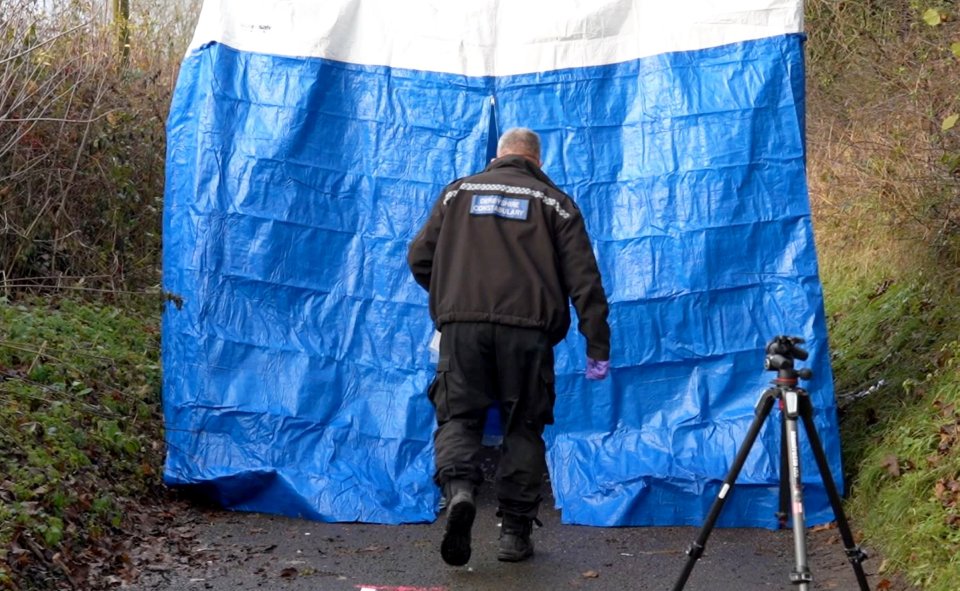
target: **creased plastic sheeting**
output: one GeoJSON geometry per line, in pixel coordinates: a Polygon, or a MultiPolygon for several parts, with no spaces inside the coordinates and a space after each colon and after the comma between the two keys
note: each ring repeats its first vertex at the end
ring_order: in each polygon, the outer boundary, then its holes
{"type": "MultiPolygon", "coordinates": [[[[802,36],[790,35],[693,52],[667,54],[617,65],[497,79],[498,122],[502,128],[532,122],[544,140],[546,169],[578,201],[592,234],[611,307],[613,373],[608,381],[593,384],[582,377],[584,342],[573,332],[558,350],[557,424],[549,433],[549,463],[554,491],[565,522],[602,526],[702,524],[754,417],[755,405],[775,374],[764,370],[764,344],[781,333],[806,338],[810,359],[797,365],[812,368],[816,378],[809,383],[817,427],[837,482],[841,475],[834,395],[805,178],[802,36]]],[[[772,412],[720,516],[719,525],[777,527],[780,412],[772,412]]],[[[802,436],[807,523],[829,522],[833,515],[813,456],[802,436]]]]}
{"type": "MultiPolygon", "coordinates": [[[[444,183],[484,167],[491,130],[525,124],[543,136],[545,171],[576,199],[591,231],[611,305],[613,371],[607,382],[588,382],[583,378],[584,343],[575,331],[557,348],[557,423],[547,431],[552,485],[565,522],[596,525],[700,524],[753,418],[754,405],[774,374],[763,371],[763,345],[778,333],[806,337],[815,378],[808,385],[834,476],[840,478],[839,445],[822,303],[804,177],[802,37],[787,35],[600,66],[503,77],[471,77],[239,52],[219,44],[205,45],[185,61],[170,112],[163,287],[173,295],[164,316],[164,395],[169,453],[164,477],[169,484],[203,486],[228,507],[337,521],[404,522],[434,520],[438,498],[431,480],[433,413],[424,393],[434,372],[426,354],[431,328],[424,293],[410,278],[404,253],[444,183]]],[[[750,456],[718,524],[776,527],[780,418],[775,410],[750,456]]],[[[803,447],[805,506],[810,525],[833,518],[811,453],[803,447]]]]}
{"type": "Polygon", "coordinates": [[[164,400],[169,451],[165,473],[167,483],[202,485],[228,507],[340,521],[396,522],[433,520],[439,496],[432,482],[432,410],[423,392],[431,370],[423,356],[431,329],[425,310],[426,297],[405,271],[405,248],[446,180],[484,166],[490,103],[476,80],[242,53],[213,43],[185,60],[171,110],[165,215],[164,286],[183,303],[166,309],[164,320],[164,400]]]}

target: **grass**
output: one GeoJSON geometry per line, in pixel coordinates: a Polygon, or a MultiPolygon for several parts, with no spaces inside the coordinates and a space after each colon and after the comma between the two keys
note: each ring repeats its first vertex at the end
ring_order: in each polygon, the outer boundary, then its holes
{"type": "Polygon", "coordinates": [[[957,411],[960,400],[960,341],[946,346],[948,357],[943,366],[923,380],[909,383],[903,390],[904,399],[888,429],[874,437],[875,443],[864,455],[850,505],[866,535],[882,546],[889,568],[903,573],[910,582],[923,589],[942,591],[955,590],[960,572],[960,450],[957,445],[960,416],[957,411]]]}
{"type": "Polygon", "coordinates": [[[13,303],[0,298],[0,450],[0,575],[0,588],[41,589],[54,587],[65,579],[82,588],[91,567],[106,560],[110,538],[122,527],[128,506],[158,490],[162,448],[159,384],[159,336],[155,313],[66,300],[13,303]]]}
{"type": "Polygon", "coordinates": [[[808,31],[808,112],[809,180],[829,325],[834,372],[840,407],[845,469],[850,486],[849,511],[867,546],[885,558],[884,570],[898,572],[919,588],[937,591],[957,588],[960,577],[960,454],[956,441],[960,424],[955,410],[960,386],[960,216],[960,180],[956,168],[960,129],[943,127],[940,121],[960,108],[955,82],[960,56],[952,51],[960,25],[955,3],[902,0],[881,3],[808,0],[804,6],[808,31]],[[933,9],[939,15],[935,24],[923,16],[933,9]]]}
{"type": "MultiPolygon", "coordinates": [[[[829,244],[821,252],[824,288],[841,419],[845,467],[851,487],[848,508],[856,526],[862,533],[865,547],[877,550],[884,557],[883,572],[898,573],[918,588],[936,591],[955,589],[960,575],[960,433],[960,305],[955,269],[931,272],[935,265],[874,257],[869,244],[862,244],[858,252],[845,247],[842,253],[832,252],[829,244]]],[[[888,245],[885,252],[897,252],[896,245],[888,245]]]]}

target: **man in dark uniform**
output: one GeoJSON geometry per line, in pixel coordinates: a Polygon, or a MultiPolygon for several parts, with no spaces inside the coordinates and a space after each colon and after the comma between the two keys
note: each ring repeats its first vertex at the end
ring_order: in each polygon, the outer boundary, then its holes
{"type": "Polygon", "coordinates": [[[569,302],[573,302],[587,346],[587,379],[605,379],[609,366],[608,306],[594,254],[578,207],[540,169],[540,138],[531,130],[517,127],[506,132],[499,140],[497,157],[482,173],[457,180],[443,189],[424,226],[409,246],[408,263],[416,281],[429,292],[430,315],[441,334],[437,372],[428,394],[436,412],[437,428],[434,435],[436,472],[433,478],[447,498],[447,525],[441,547],[442,558],[451,565],[465,565],[470,557],[470,533],[476,510],[474,496],[483,478],[478,459],[488,407],[498,403],[504,427],[496,490],[502,522],[498,560],[516,562],[534,554],[530,535],[541,501],[545,461],[544,426],[553,423],[554,387],[554,346],[566,336],[570,325],[569,302]]]}

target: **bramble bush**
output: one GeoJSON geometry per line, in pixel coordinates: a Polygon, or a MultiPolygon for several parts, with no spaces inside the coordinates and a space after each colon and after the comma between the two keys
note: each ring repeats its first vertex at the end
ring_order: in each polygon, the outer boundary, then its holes
{"type": "Polygon", "coordinates": [[[177,67],[185,49],[197,2],[168,4],[157,1],[136,4],[141,11],[127,19],[105,17],[105,2],[39,2],[35,0],[0,0],[0,290],[48,287],[114,291],[138,290],[159,284],[160,238],[165,154],[164,126],[177,67]],[[129,48],[118,47],[120,39],[129,39],[129,48]]]}

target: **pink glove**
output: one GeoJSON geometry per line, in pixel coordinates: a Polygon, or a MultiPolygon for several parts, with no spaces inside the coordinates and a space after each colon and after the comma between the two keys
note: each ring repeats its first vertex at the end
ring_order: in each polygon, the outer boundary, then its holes
{"type": "Polygon", "coordinates": [[[602,361],[598,361],[588,358],[587,361],[586,378],[589,380],[602,380],[606,378],[608,373],[610,364],[609,360],[602,361]]]}

